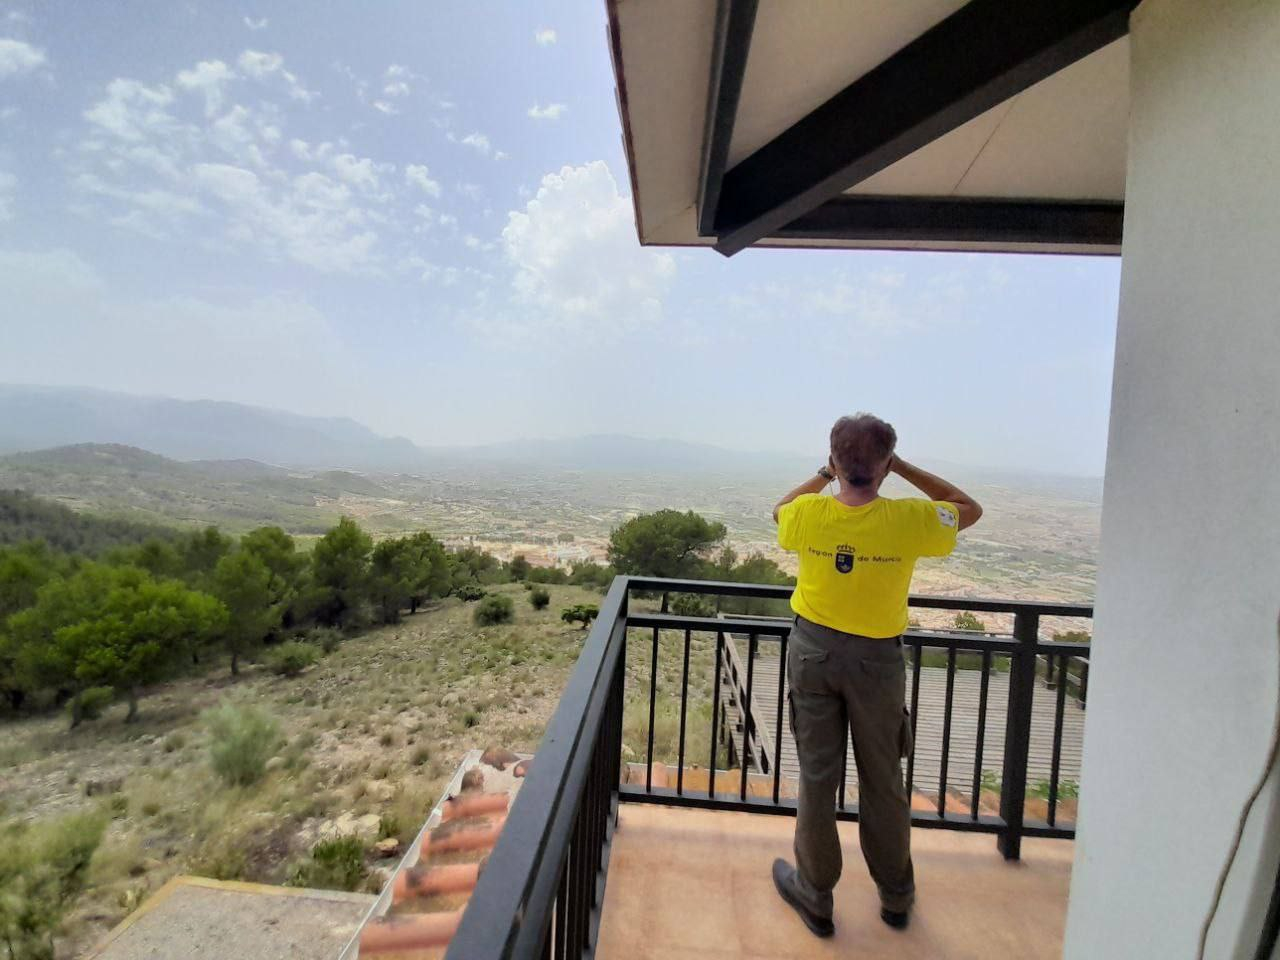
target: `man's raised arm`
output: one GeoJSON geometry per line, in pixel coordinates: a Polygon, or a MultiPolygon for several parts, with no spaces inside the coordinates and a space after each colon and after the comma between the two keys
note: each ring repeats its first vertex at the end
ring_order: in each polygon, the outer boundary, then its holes
{"type": "Polygon", "coordinates": [[[895,473],[927,495],[931,500],[949,502],[956,506],[959,516],[958,528],[962,530],[975,524],[982,515],[982,508],[976,501],[953,484],[910,463],[895,455],[890,464],[890,470],[895,473]]]}
{"type": "Polygon", "coordinates": [[[810,479],[795,488],[785,495],[775,506],[772,514],[774,521],[778,522],[780,509],[785,505],[791,502],[801,495],[820,492],[834,477],[828,468],[819,468],[828,472],[818,472],[810,479]]]}

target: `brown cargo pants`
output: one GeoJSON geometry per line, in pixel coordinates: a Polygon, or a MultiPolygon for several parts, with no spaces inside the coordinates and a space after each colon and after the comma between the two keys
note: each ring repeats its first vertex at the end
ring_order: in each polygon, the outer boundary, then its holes
{"type": "Polygon", "coordinates": [[[864,858],[885,909],[904,913],[914,901],[914,879],[910,848],[910,805],[903,778],[901,761],[912,749],[910,719],[905,704],[905,668],[901,638],[877,639],[843,633],[798,617],[789,636],[787,660],[791,728],[796,742],[800,769],[798,812],[794,844],[797,892],[812,912],[830,918],[833,911],[832,891],[842,872],[842,855],[836,827],[836,796],[843,768],[846,729],[851,733],[858,777],[859,837],[864,858]]]}

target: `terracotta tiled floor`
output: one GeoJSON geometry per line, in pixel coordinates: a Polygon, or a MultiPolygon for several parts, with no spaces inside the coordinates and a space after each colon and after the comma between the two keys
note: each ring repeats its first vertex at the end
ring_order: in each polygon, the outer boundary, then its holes
{"type": "Polygon", "coordinates": [[[919,897],[909,930],[891,931],[878,918],[878,900],[861,858],[855,824],[839,825],[845,857],[844,877],[835,892],[837,935],[826,942],[814,938],[777,896],[769,875],[773,857],[791,857],[792,818],[765,815],[700,811],[624,803],[611,857],[598,954],[604,960],[684,960],[840,958],[934,958],[982,960],[1052,958],[1060,957],[1074,844],[1066,841],[1024,839],[1022,863],[1008,864],[996,853],[994,836],[918,829],[912,833],[919,897]]]}

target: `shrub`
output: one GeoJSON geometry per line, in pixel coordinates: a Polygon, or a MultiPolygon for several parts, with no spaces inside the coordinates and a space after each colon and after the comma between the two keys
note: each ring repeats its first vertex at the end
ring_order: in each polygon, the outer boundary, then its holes
{"type": "Polygon", "coordinates": [[[344,836],[333,839],[321,841],[315,844],[308,859],[296,865],[289,875],[287,886],[352,891],[358,889],[368,873],[364,861],[364,848],[360,840],[352,836],[344,836]]]}
{"type": "MultiPolygon", "coordinates": [[[[103,711],[115,700],[115,692],[113,687],[107,686],[97,686],[88,688],[79,694],[80,716],[82,720],[94,720],[99,718],[103,711]]],[[[74,700],[67,705],[68,713],[72,712],[74,705],[74,700]]]]}
{"type": "Polygon", "coordinates": [[[178,731],[174,731],[167,735],[162,742],[162,747],[165,753],[172,753],[183,749],[186,745],[186,738],[184,734],[178,731]]]}
{"type": "Polygon", "coordinates": [[[308,632],[306,639],[307,643],[319,649],[326,654],[334,652],[344,639],[343,633],[338,629],[326,627],[317,627],[308,632]]]}
{"type": "Polygon", "coordinates": [[[561,610],[561,620],[569,623],[580,622],[584,631],[598,615],[599,611],[597,606],[585,604],[581,604],[561,610]]]}
{"type": "Polygon", "coordinates": [[[549,605],[550,599],[550,594],[546,589],[538,587],[532,590],[529,596],[529,600],[534,609],[539,610],[545,609],[549,605]]]}
{"type": "Polygon", "coordinates": [[[711,600],[701,595],[680,593],[674,596],[670,604],[671,612],[680,616],[703,617],[710,617],[715,615],[715,605],[711,600]]]}
{"type": "Polygon", "coordinates": [[[205,712],[203,719],[210,732],[210,759],[214,770],[228,786],[248,786],[260,780],[264,773],[267,762],[275,752],[281,741],[278,723],[265,712],[250,706],[237,706],[225,701],[218,707],[205,712]]]}
{"type": "Polygon", "coordinates": [[[0,845],[0,940],[6,945],[8,956],[15,958],[45,958],[54,956],[54,939],[64,915],[85,886],[90,862],[102,839],[106,821],[100,816],[79,814],[31,827],[12,827],[7,829],[0,845]]]}
{"type": "Polygon", "coordinates": [[[484,598],[477,606],[474,615],[474,622],[482,626],[513,622],[514,616],[514,606],[510,596],[495,594],[484,598]]]}
{"type": "Polygon", "coordinates": [[[468,583],[457,587],[454,591],[455,595],[465,602],[472,602],[480,600],[487,596],[487,591],[475,583],[468,583]]]}
{"type": "Polygon", "coordinates": [[[961,630],[978,631],[985,632],[987,628],[985,623],[973,613],[969,611],[961,611],[956,614],[953,622],[955,627],[961,630]]]}
{"type": "Polygon", "coordinates": [[[569,573],[557,567],[538,567],[531,570],[527,578],[532,582],[543,584],[567,584],[569,580],[569,573]]]}
{"type": "Polygon", "coordinates": [[[428,763],[431,758],[431,754],[430,749],[424,745],[418,747],[414,750],[410,761],[416,766],[422,766],[428,763]]]}
{"type": "Polygon", "coordinates": [[[309,644],[296,641],[288,641],[272,649],[266,657],[269,668],[278,675],[291,677],[300,674],[304,669],[317,661],[319,657],[317,649],[309,644]]]}
{"type": "Polygon", "coordinates": [[[1053,639],[1057,642],[1079,644],[1086,644],[1091,642],[1091,634],[1083,630],[1069,630],[1071,631],[1055,632],[1053,639]]]}

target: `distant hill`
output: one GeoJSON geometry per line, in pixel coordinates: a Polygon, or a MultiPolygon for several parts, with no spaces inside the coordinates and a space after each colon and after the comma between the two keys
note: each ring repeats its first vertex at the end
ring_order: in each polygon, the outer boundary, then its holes
{"type": "Polygon", "coordinates": [[[421,470],[430,463],[427,453],[404,438],[384,438],[351,419],[308,417],[276,410],[228,402],[176,400],[78,388],[0,385],[0,454],[86,443],[128,445],[179,460],[250,460],[279,465],[385,471],[421,470]]]}
{"type": "Polygon", "coordinates": [[[20,491],[0,490],[0,547],[37,539],[43,540],[56,550],[92,556],[98,556],[115,547],[136,545],[152,538],[168,539],[176,535],[177,529],[156,524],[78,513],[61,504],[20,491]]]}
{"type": "Polygon", "coordinates": [[[0,456],[0,489],[16,489],[56,498],[73,507],[90,508],[115,515],[190,523],[224,523],[236,528],[281,523],[298,532],[321,532],[335,521],[340,512],[335,503],[341,497],[393,498],[393,494],[372,478],[345,471],[301,472],[248,460],[179,462],[138,448],[116,444],[81,444],[0,456]]]}

